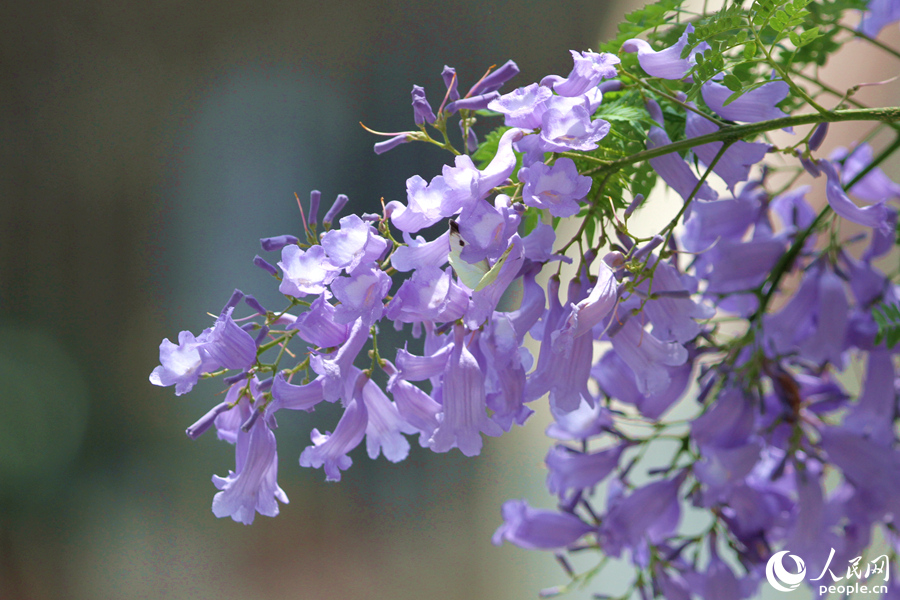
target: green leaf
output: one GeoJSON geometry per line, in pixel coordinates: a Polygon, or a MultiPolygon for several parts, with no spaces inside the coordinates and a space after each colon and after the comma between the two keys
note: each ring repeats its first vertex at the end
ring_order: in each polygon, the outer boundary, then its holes
{"type": "Polygon", "coordinates": [[[900,342],[900,305],[894,304],[881,304],[873,308],[872,315],[878,327],[878,330],[875,341],[876,345],[885,341],[888,348],[892,348],[900,342]]]}
{"type": "Polygon", "coordinates": [[[511,127],[501,126],[487,134],[477,149],[472,156],[474,162],[478,163],[479,168],[483,169],[495,156],[499,146],[499,142],[502,136],[511,127]]]}
{"type": "Polygon", "coordinates": [[[757,46],[754,41],[750,41],[744,46],[743,53],[744,60],[750,61],[755,57],[757,50],[757,46]]]}
{"type": "Polygon", "coordinates": [[[723,84],[730,90],[734,92],[741,92],[743,86],[741,80],[732,74],[727,74],[723,79],[723,84]]]}

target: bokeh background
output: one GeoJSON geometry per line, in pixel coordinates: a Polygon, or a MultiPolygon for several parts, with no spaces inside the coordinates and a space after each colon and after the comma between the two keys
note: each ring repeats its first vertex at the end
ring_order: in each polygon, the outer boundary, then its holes
{"type": "Polygon", "coordinates": [[[338,192],[350,195],[350,211],[374,211],[381,199],[404,199],[405,179],[416,172],[429,179],[448,158],[432,148],[409,145],[377,158],[359,122],[386,132],[411,128],[410,87],[423,84],[434,104],[440,103],[442,65],[456,66],[464,90],[492,65],[515,59],[523,71],[511,85],[523,85],[571,69],[570,49],[595,48],[627,11],[623,1],[598,0],[477,2],[253,0],[3,2],[0,17],[0,600],[137,599],[534,598],[538,589],[566,580],[549,556],[489,544],[503,499],[527,496],[547,504],[540,466],[545,451],[540,420],[498,442],[490,439],[478,460],[415,450],[402,465],[369,461],[361,451],[341,484],[324,483],[322,474],[296,465],[314,422],[328,428],[337,415],[279,419],[280,483],[292,501],[275,520],[261,517],[249,528],[211,515],[212,476],[233,468],[233,450],[210,434],[192,443],[182,430],[217,401],[218,384],[203,382],[187,397],[148,384],[162,338],[205,328],[236,286],[278,306],[273,281],[251,264],[260,237],[300,231],[294,193],[305,199],[317,187],[329,203],[338,192]]]}

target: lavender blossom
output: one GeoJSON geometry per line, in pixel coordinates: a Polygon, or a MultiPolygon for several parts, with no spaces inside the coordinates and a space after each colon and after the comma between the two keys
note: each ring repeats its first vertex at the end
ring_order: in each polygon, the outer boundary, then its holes
{"type": "Polygon", "coordinates": [[[206,342],[211,331],[207,329],[196,339],[190,331],[180,331],[177,345],[165,338],[160,345],[160,365],[155,368],[150,375],[149,379],[152,384],[165,387],[175,385],[175,395],[182,395],[191,391],[203,373],[213,370],[218,366],[215,362],[201,354],[200,349],[206,342]]]}
{"type": "Polygon", "coordinates": [[[313,246],[305,251],[294,245],[288,245],[282,249],[282,260],[278,264],[284,273],[284,278],[278,289],[281,293],[301,298],[309,294],[318,295],[323,293],[329,285],[340,272],[340,268],[332,264],[323,247],[318,245],[313,246]]]}
{"type": "Polygon", "coordinates": [[[436,118],[432,109],[426,98],[424,88],[418,85],[414,85],[411,93],[415,124],[420,126],[426,123],[431,124],[435,122],[436,118]]]}
{"type": "Polygon", "coordinates": [[[551,166],[541,163],[536,163],[530,167],[523,167],[518,174],[519,180],[525,183],[522,195],[525,203],[531,206],[548,209],[553,216],[562,217],[574,216],[580,209],[579,201],[583,200],[591,188],[592,178],[579,175],[573,161],[568,158],[560,158],[551,166]]]}
{"type": "Polygon", "coordinates": [[[821,160],[818,165],[826,175],[827,179],[826,190],[826,197],[831,208],[840,216],[850,221],[875,229],[879,229],[885,234],[889,233],[888,218],[888,211],[883,201],[861,208],[855,205],[843,190],[839,176],[833,165],[828,160],[821,160]]]}
{"type": "Polygon", "coordinates": [[[286,504],[288,500],[287,496],[277,483],[277,469],[278,465],[275,436],[263,420],[251,428],[249,433],[239,433],[236,445],[236,471],[230,471],[227,477],[213,476],[213,482],[220,491],[213,498],[212,511],[218,517],[231,517],[234,521],[243,523],[247,525],[252,524],[256,513],[272,517],[277,516],[279,509],[276,500],[286,504]]]}
{"type": "Polygon", "coordinates": [[[456,446],[465,456],[474,456],[480,453],[482,445],[481,433],[494,436],[502,435],[501,428],[487,417],[484,376],[479,364],[467,347],[466,340],[467,329],[458,325],[454,328],[453,347],[443,372],[442,402],[443,408],[443,417],[430,442],[431,449],[436,452],[446,452],[456,446]]]}
{"type": "Polygon", "coordinates": [[[731,121],[751,123],[780,118],[787,116],[784,112],[778,109],[776,105],[786,98],[789,92],[789,85],[783,81],[773,81],[746,92],[725,106],[725,101],[734,93],[723,85],[708,80],[701,88],[702,97],[707,106],[720,117],[731,121]]]}
{"type": "Polygon", "coordinates": [[[572,514],[532,508],[523,500],[511,500],[504,503],[502,510],[504,522],[495,532],[492,539],[494,545],[501,545],[504,540],[526,549],[540,549],[545,550],[563,548],[572,545],[594,529],[572,514]]]}
{"type": "MultiPolygon", "coordinates": [[[[577,97],[596,87],[602,79],[610,79],[617,76],[617,71],[615,66],[621,62],[618,57],[610,53],[580,52],[570,50],[575,65],[566,79],[552,80],[553,91],[562,96],[569,97],[577,97]]],[[[549,77],[541,81],[542,86],[550,84],[549,77]]]]}
{"type": "Polygon", "coordinates": [[[205,339],[205,343],[199,348],[204,364],[214,364],[229,369],[247,369],[256,361],[257,351],[257,345],[253,338],[234,321],[231,316],[234,309],[229,307],[220,316],[205,339]]]}
{"type": "Polygon", "coordinates": [[[696,61],[695,55],[709,49],[709,44],[704,42],[696,46],[685,59],[681,57],[682,53],[688,41],[688,35],[694,31],[693,25],[688,24],[677,43],[661,51],[655,51],[646,40],[636,39],[631,39],[624,42],[622,46],[622,52],[637,52],[640,66],[649,76],[672,80],[684,78],[691,69],[696,61]]]}
{"type": "Polygon", "coordinates": [[[503,95],[489,103],[488,108],[504,115],[507,126],[533,130],[541,127],[543,113],[548,109],[548,101],[553,94],[550,88],[536,84],[532,84],[503,95]]]}
{"type": "Polygon", "coordinates": [[[311,435],[313,446],[306,447],[301,454],[299,461],[300,466],[316,468],[324,467],[327,481],[341,481],[341,471],[348,469],[352,464],[352,460],[347,454],[363,440],[368,424],[368,412],[362,395],[364,386],[369,382],[368,377],[356,369],[357,376],[348,377],[345,383],[352,390],[347,397],[349,397],[345,410],[333,433],[321,434],[317,428],[313,429],[311,435]]]}

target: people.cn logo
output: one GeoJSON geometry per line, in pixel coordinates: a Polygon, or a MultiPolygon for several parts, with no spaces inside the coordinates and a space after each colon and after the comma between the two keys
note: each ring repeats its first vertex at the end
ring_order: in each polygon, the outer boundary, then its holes
{"type": "Polygon", "coordinates": [[[783,592],[787,592],[792,591],[798,587],[805,577],[806,571],[804,561],[799,557],[795,555],[788,555],[794,561],[798,571],[797,573],[792,573],[787,570],[782,563],[782,557],[790,552],[786,550],[777,553],[772,556],[767,563],[766,568],[766,576],[769,583],[774,589],[783,592]]]}

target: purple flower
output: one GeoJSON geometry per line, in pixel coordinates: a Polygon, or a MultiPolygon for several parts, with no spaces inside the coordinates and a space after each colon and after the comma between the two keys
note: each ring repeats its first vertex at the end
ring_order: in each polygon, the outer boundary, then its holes
{"type": "Polygon", "coordinates": [[[442,400],[443,410],[441,423],[434,433],[430,442],[431,449],[436,452],[446,452],[456,446],[466,456],[479,455],[482,445],[481,433],[498,437],[502,432],[499,426],[488,418],[486,411],[485,380],[480,366],[468,348],[466,337],[467,329],[457,324],[454,329],[453,347],[443,372],[442,387],[442,400]]]}
{"type": "Polygon", "coordinates": [[[368,414],[368,422],[366,428],[366,439],[367,453],[370,459],[376,459],[381,452],[390,462],[398,462],[404,460],[408,455],[410,447],[403,433],[415,433],[416,429],[406,422],[401,416],[396,405],[388,399],[376,383],[368,379],[362,391],[362,397],[365,403],[368,414]]]}
{"type": "Polygon", "coordinates": [[[442,71],[442,79],[447,89],[447,99],[452,102],[459,99],[458,84],[458,80],[455,69],[445,65],[442,71]]]}
{"type": "Polygon", "coordinates": [[[181,395],[189,392],[198,381],[202,373],[213,370],[218,366],[207,359],[207,365],[204,367],[204,358],[199,349],[206,341],[211,330],[207,329],[196,339],[190,331],[180,331],[177,345],[165,338],[160,345],[160,366],[156,367],[150,375],[149,379],[152,384],[165,387],[176,385],[175,391],[176,395],[181,395]]]}
{"type": "Polygon", "coordinates": [[[253,338],[234,321],[231,316],[233,308],[229,307],[220,316],[206,338],[204,344],[199,348],[204,364],[214,364],[230,369],[247,369],[256,361],[257,351],[257,345],[253,338]]]}
{"type": "MultiPolygon", "coordinates": [[[[705,181],[694,194],[694,191],[700,182],[686,161],[678,153],[671,153],[650,159],[650,164],[659,176],[686,201],[693,196],[696,199],[715,200],[719,197],[705,181]]],[[[668,145],[672,142],[662,127],[651,126],[648,136],[647,149],[651,149],[668,145]]],[[[660,107],[651,99],[646,105],[651,114],[657,113],[660,118],[656,121],[662,126],[660,107]]]]}
{"type": "Polygon", "coordinates": [[[526,384],[526,371],[531,369],[533,360],[529,351],[521,346],[522,338],[517,333],[514,322],[509,313],[495,315],[479,337],[479,347],[485,368],[486,405],[492,412],[491,418],[505,431],[509,431],[514,423],[522,426],[534,411],[524,405],[524,392],[526,384]]]}
{"type": "MultiPolygon", "coordinates": [[[[511,238],[504,257],[497,259],[503,261],[495,278],[480,289],[473,291],[470,304],[465,316],[465,322],[470,329],[477,329],[487,320],[498,307],[506,292],[520,274],[524,261],[524,254],[522,241],[518,234],[514,234],[511,238]]],[[[509,310],[504,307],[500,310],[509,310]]]]}
{"type": "Polygon", "coordinates": [[[434,177],[430,183],[426,183],[420,176],[414,175],[408,179],[406,184],[407,194],[407,203],[406,207],[396,200],[388,203],[386,207],[392,223],[395,227],[404,232],[414,233],[437,222],[453,213],[445,214],[441,211],[444,195],[448,192],[448,188],[442,176],[434,177]]]}
{"type": "Polygon", "coordinates": [[[547,487],[550,492],[561,496],[570,489],[579,490],[592,488],[604,480],[618,465],[619,459],[625,446],[620,445],[602,451],[591,453],[585,453],[574,451],[566,446],[557,444],[547,454],[545,462],[549,471],[547,479],[547,487]]]}
{"type": "Polygon", "coordinates": [[[314,372],[318,374],[322,380],[324,397],[327,402],[334,402],[340,398],[345,391],[345,383],[353,369],[353,362],[369,338],[369,326],[359,319],[353,323],[348,340],[333,354],[326,355],[315,353],[310,356],[310,365],[314,372]]]}
{"type": "MultiPolygon", "coordinates": [[[[493,91],[487,93],[473,96],[469,96],[447,104],[445,111],[448,115],[461,110],[481,110],[487,108],[489,104],[500,96],[499,92],[493,91]]],[[[469,129],[470,135],[474,136],[473,130],[469,129]]],[[[461,129],[464,129],[461,121],[461,129]]],[[[470,151],[475,149],[470,147],[470,151]]]]}
{"type": "Polygon", "coordinates": [[[419,443],[423,447],[428,447],[428,441],[441,422],[438,416],[442,411],[442,406],[421,389],[401,378],[399,371],[391,362],[385,361],[385,370],[389,376],[387,387],[388,392],[393,396],[396,409],[403,420],[420,433],[419,443]]]}
{"type": "Polygon", "coordinates": [[[296,385],[286,382],[283,372],[278,372],[275,377],[271,392],[273,400],[266,410],[267,417],[282,409],[312,411],[315,406],[324,399],[324,387],[322,379],[318,378],[306,384],[296,385]]]}
{"type": "Polygon", "coordinates": [[[549,425],[546,431],[546,436],[562,441],[585,441],[590,438],[606,433],[613,425],[612,416],[609,410],[598,403],[593,406],[582,400],[578,408],[568,413],[553,412],[554,422],[549,425]]]}
{"type": "Polygon", "coordinates": [[[407,244],[400,247],[390,256],[391,264],[397,271],[406,272],[419,268],[428,266],[439,267],[447,263],[449,252],[449,229],[433,241],[427,242],[420,236],[413,238],[404,231],[404,240],[407,244]]]}
{"type": "Polygon", "coordinates": [[[563,353],[566,357],[570,354],[574,339],[592,331],[593,327],[605,319],[614,308],[618,300],[618,295],[617,291],[618,283],[612,270],[605,262],[601,262],[596,280],[588,295],[571,306],[561,329],[551,333],[551,341],[553,345],[554,352],[563,353]]]}
{"type": "Polygon", "coordinates": [[[420,126],[426,123],[431,124],[435,122],[436,118],[432,109],[426,98],[425,91],[421,86],[414,85],[411,93],[415,124],[420,126]]]}
{"type": "Polygon", "coordinates": [[[824,427],[821,431],[821,447],[827,454],[829,460],[843,472],[845,479],[854,485],[871,519],[880,519],[887,513],[900,514],[900,453],[858,433],[839,427],[824,427]]]}
{"type": "Polygon", "coordinates": [[[328,231],[322,237],[321,244],[328,255],[329,262],[335,267],[342,267],[346,273],[351,274],[358,268],[365,268],[382,256],[389,245],[388,241],[377,234],[373,228],[356,215],[351,215],[340,219],[340,229],[328,231]]]}
{"type": "Polygon", "coordinates": [[[492,539],[494,545],[501,545],[504,540],[526,549],[552,550],[571,546],[583,536],[595,529],[572,514],[532,508],[523,500],[509,500],[501,507],[504,523],[495,532],[492,539]]]}
{"type": "Polygon", "coordinates": [[[261,248],[266,251],[273,251],[281,249],[288,245],[295,245],[299,243],[299,239],[291,235],[281,235],[283,236],[278,236],[260,239],[261,248]]]}
{"type": "Polygon", "coordinates": [[[523,136],[522,130],[514,128],[505,132],[498,143],[498,150],[494,157],[484,170],[477,169],[468,154],[457,156],[453,167],[444,165],[442,174],[448,190],[443,195],[441,207],[441,215],[448,216],[455,214],[478,199],[484,198],[494,188],[510,177],[516,165],[516,156],[511,144],[523,136]]]}
{"type": "Polygon", "coordinates": [[[463,209],[459,218],[456,222],[461,236],[465,243],[460,253],[460,258],[469,263],[475,263],[485,258],[494,259],[499,258],[508,247],[510,238],[516,231],[520,219],[516,213],[502,206],[504,200],[508,201],[508,197],[504,195],[498,195],[496,201],[500,207],[495,207],[483,199],[478,199],[463,209]]]}
{"type": "Polygon", "coordinates": [[[361,318],[366,325],[371,325],[381,318],[384,307],[382,300],[387,294],[391,285],[391,279],[384,271],[367,266],[358,268],[348,277],[339,277],[332,283],[331,288],[335,296],[340,302],[335,311],[335,320],[339,323],[349,323],[361,318]]]}
{"type": "Polygon", "coordinates": [[[691,252],[704,252],[724,241],[739,243],[749,228],[759,219],[761,208],[761,199],[765,196],[760,190],[755,191],[746,185],[737,197],[706,202],[695,200],[691,205],[690,216],[685,222],[685,230],[680,240],[684,248],[691,252]]]}
{"type": "Polygon", "coordinates": [[[236,447],[236,471],[230,471],[227,477],[213,476],[212,481],[220,491],[214,497],[212,504],[212,512],[219,518],[227,516],[238,522],[248,525],[252,523],[257,512],[263,515],[273,517],[280,513],[276,499],[286,504],[289,499],[277,483],[277,470],[278,464],[275,437],[265,420],[260,420],[246,433],[242,431],[238,433],[236,447]]]}
{"type": "Polygon", "coordinates": [[[350,326],[346,323],[336,323],[335,318],[336,309],[327,301],[332,295],[326,291],[311,304],[309,310],[299,315],[293,323],[287,326],[286,330],[296,329],[304,340],[320,348],[328,348],[338,346],[346,341],[350,331],[350,326]]]}
{"type": "Polygon", "coordinates": [[[819,161],[819,166],[826,175],[827,179],[826,190],[826,197],[831,208],[840,216],[852,222],[875,229],[879,229],[885,234],[889,234],[888,211],[883,201],[878,203],[861,208],[855,205],[844,192],[840,179],[834,166],[828,161],[823,159],[819,161]]]}
{"type": "Polygon", "coordinates": [[[577,104],[569,110],[565,110],[558,108],[551,108],[543,114],[540,137],[543,152],[550,152],[577,150],[584,151],[596,149],[600,140],[607,135],[610,129],[609,123],[602,119],[591,120],[592,111],[589,110],[589,104],[587,100],[582,104],[577,104]]]}
{"type": "Polygon", "coordinates": [[[401,133],[386,140],[374,144],[373,149],[376,154],[382,154],[391,150],[402,144],[413,141],[413,137],[406,133],[401,133]]]}
{"type": "Polygon", "coordinates": [[[340,268],[331,263],[324,248],[318,245],[310,247],[306,252],[295,245],[288,245],[282,249],[282,260],[278,264],[284,273],[284,278],[278,289],[283,294],[301,298],[309,294],[319,295],[323,293],[329,285],[340,272],[340,268]]]}
{"type": "Polygon", "coordinates": [[[695,47],[685,59],[680,56],[688,41],[688,34],[694,31],[693,25],[689,24],[675,45],[660,51],[653,50],[649,43],[640,39],[630,39],[624,42],[621,49],[625,52],[637,52],[640,66],[648,75],[665,79],[683,79],[696,62],[695,55],[709,49],[709,45],[704,42],[695,47]]]}
{"type": "Polygon", "coordinates": [[[890,447],[894,439],[893,423],[897,404],[897,393],[895,389],[895,371],[891,354],[883,348],[869,353],[867,369],[862,391],[856,403],[851,408],[843,423],[844,430],[865,436],[886,449],[890,447]]]}
{"type": "Polygon", "coordinates": [[[369,380],[367,376],[357,370],[358,375],[344,382],[352,389],[344,412],[333,433],[320,433],[318,429],[312,429],[311,438],[314,445],[306,447],[301,453],[299,461],[300,466],[316,468],[324,467],[327,481],[341,481],[341,471],[348,469],[352,464],[352,460],[347,454],[361,442],[368,426],[368,412],[362,396],[364,386],[369,380]]]}
{"type": "Polygon", "coordinates": [[[693,589],[704,600],[740,600],[751,594],[745,588],[732,571],[730,567],[719,557],[716,548],[716,535],[712,533],[709,537],[710,558],[705,573],[692,573],[687,578],[693,589]]]}
{"type": "Polygon", "coordinates": [[[533,84],[517,89],[494,100],[487,107],[504,115],[507,126],[533,130],[540,127],[542,117],[548,106],[548,101],[553,95],[550,88],[533,84]]]}
{"type": "Polygon", "coordinates": [[[810,187],[808,186],[800,186],[779,196],[770,202],[770,211],[777,215],[785,227],[790,231],[803,230],[810,226],[815,219],[816,213],[805,199],[810,187]]]}
{"type": "Polygon", "coordinates": [[[763,235],[759,235],[746,242],[720,241],[715,248],[703,256],[704,272],[709,284],[705,292],[720,294],[750,290],[764,282],[773,267],[785,250],[785,241],[779,238],[763,235]]]}
{"type": "Polygon", "coordinates": [[[639,488],[626,497],[620,497],[614,500],[602,524],[600,531],[601,545],[607,554],[618,557],[624,548],[636,549],[644,543],[656,544],[673,534],[680,520],[680,509],[678,491],[685,477],[679,476],[674,479],[656,481],[639,488]]]}
{"type": "Polygon", "coordinates": [[[877,36],[884,27],[900,20],[900,3],[896,0],[869,0],[866,11],[858,27],[861,32],[868,36],[873,38],[877,36]]]}
{"type": "MultiPolygon", "coordinates": [[[[551,408],[554,412],[567,413],[577,409],[583,399],[592,400],[587,388],[593,352],[593,336],[585,335],[572,338],[571,345],[560,342],[554,343],[554,335],[566,326],[567,315],[559,301],[559,279],[553,275],[548,284],[549,307],[543,318],[543,326],[540,333],[541,345],[537,367],[528,377],[525,397],[527,401],[536,400],[549,391],[551,408]]],[[[580,282],[574,281],[570,287],[568,300],[570,304],[580,301],[581,289],[580,282]]]]}
{"type": "Polygon", "coordinates": [[[691,425],[691,434],[696,443],[702,447],[731,448],[743,445],[750,438],[754,425],[753,416],[754,412],[752,404],[742,390],[734,388],[726,388],[691,425]]]}
{"type": "MultiPolygon", "coordinates": [[[[567,78],[558,80],[553,76],[552,86],[554,91],[561,96],[568,97],[577,97],[596,87],[602,79],[609,79],[617,76],[617,70],[615,66],[621,62],[618,57],[610,53],[580,52],[570,50],[574,63],[573,69],[567,78]]],[[[550,82],[545,78],[540,84],[545,85],[550,82]]]]}
{"type": "Polygon", "coordinates": [[[558,159],[552,167],[542,163],[536,163],[529,167],[523,167],[518,174],[520,181],[525,183],[522,196],[527,205],[547,209],[555,217],[568,217],[576,215],[580,208],[579,202],[583,200],[591,188],[592,182],[590,177],[579,175],[576,166],[571,159],[563,157],[558,159]]]}
{"type": "Polygon", "coordinates": [[[631,369],[634,374],[637,387],[640,393],[652,395],[663,391],[669,386],[671,379],[668,368],[685,364],[688,359],[688,353],[682,344],[660,340],[652,333],[645,330],[640,322],[640,315],[630,317],[616,332],[609,335],[614,350],[631,369]]]}
{"type": "MultiPolygon", "coordinates": [[[[769,148],[768,144],[737,141],[728,148],[715,164],[713,171],[722,178],[732,193],[736,184],[749,178],[750,169],[764,158],[769,148]]],[[[688,109],[686,113],[685,137],[691,138],[715,132],[720,129],[708,119],[688,109]]],[[[711,165],[722,148],[723,142],[713,142],[695,147],[691,150],[704,165],[711,165]]]]}
{"type": "MultiPolygon", "coordinates": [[[[900,185],[892,181],[881,169],[876,167],[869,172],[848,191],[855,196],[867,202],[874,203],[882,202],[886,200],[900,198],[900,185]]],[[[844,160],[841,171],[841,180],[843,184],[849,183],[865,168],[873,161],[873,150],[867,142],[858,146],[848,153],[845,148],[837,148],[828,158],[832,161],[844,160]]]]}
{"type": "Polygon", "coordinates": [[[385,317],[396,322],[412,323],[424,321],[447,322],[455,320],[463,316],[468,306],[469,294],[454,282],[450,270],[442,271],[436,267],[424,266],[413,272],[413,276],[403,282],[385,309],[385,317]]]}
{"type": "Polygon", "coordinates": [[[641,291],[650,291],[659,296],[648,300],[644,306],[644,311],[652,324],[654,336],[664,341],[675,341],[683,344],[695,338],[701,331],[700,325],[693,319],[707,319],[713,316],[715,312],[713,308],[696,302],[689,297],[688,292],[696,292],[696,284],[692,282],[690,289],[686,286],[676,268],[667,262],[657,262],[651,287],[649,283],[640,286],[641,291]],[[667,294],[679,293],[683,292],[685,297],[675,297],[667,294]]]}
{"type": "Polygon", "coordinates": [[[602,392],[608,396],[626,404],[632,404],[648,419],[658,419],[676,402],[681,398],[691,381],[693,363],[688,361],[678,367],[665,367],[669,380],[668,385],[653,393],[642,393],[638,388],[634,373],[615,351],[610,350],[592,367],[591,374],[596,380],[602,392]]]}
{"type": "Polygon", "coordinates": [[[787,97],[789,90],[788,84],[783,81],[772,81],[745,93],[727,105],[723,104],[734,93],[725,86],[709,80],[701,86],[701,93],[704,101],[711,110],[724,119],[732,121],[751,123],[785,117],[786,114],[775,106],[787,97]]]}
{"type": "Polygon", "coordinates": [[[478,95],[483,95],[497,90],[514,76],[519,73],[519,69],[514,61],[510,60],[485,76],[474,85],[470,89],[465,97],[470,97],[478,95]]]}

